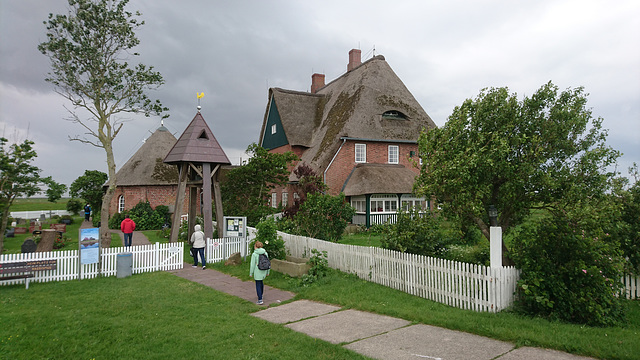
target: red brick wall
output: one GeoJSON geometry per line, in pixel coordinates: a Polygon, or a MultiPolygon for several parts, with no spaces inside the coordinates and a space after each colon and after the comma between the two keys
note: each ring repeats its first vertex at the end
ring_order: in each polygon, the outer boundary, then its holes
{"type": "MultiPolygon", "coordinates": [[[[115,214],[118,210],[119,197],[124,194],[125,200],[125,210],[129,210],[140,202],[148,201],[153,209],[159,205],[165,205],[171,207],[175,205],[177,190],[177,185],[166,185],[162,186],[125,186],[117,187],[116,191],[110,205],[110,214],[115,214]]],[[[187,188],[185,195],[185,201],[182,210],[182,214],[188,213],[189,189],[187,188]]],[[[199,213],[200,207],[200,197],[198,195],[197,207],[199,213]]]]}

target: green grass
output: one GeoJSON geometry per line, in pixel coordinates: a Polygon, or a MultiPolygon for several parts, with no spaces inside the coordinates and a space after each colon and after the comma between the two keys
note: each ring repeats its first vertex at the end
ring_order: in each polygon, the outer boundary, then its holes
{"type": "Polygon", "coordinates": [[[14,202],[10,208],[9,212],[26,211],[55,210],[66,210],[66,205],[70,198],[63,198],[54,203],[50,202],[45,198],[17,198],[14,202]]]}
{"type": "MultiPolygon", "coordinates": [[[[265,280],[267,285],[298,293],[297,298],[314,300],[405,319],[417,323],[427,324],[471,333],[513,343],[519,346],[528,346],[548,348],[581,355],[605,359],[637,359],[640,352],[640,301],[627,301],[629,312],[629,323],[624,326],[604,328],[596,328],[550,321],[538,318],[530,318],[506,311],[495,314],[489,313],[482,313],[454,308],[362,280],[353,275],[332,271],[330,276],[313,286],[305,287],[300,285],[299,280],[274,272],[265,280]]],[[[247,262],[237,267],[228,267],[218,263],[211,265],[215,269],[238,277],[244,280],[249,280],[247,262]]]]}
{"type": "Polygon", "coordinates": [[[247,301],[228,295],[164,272],[154,272],[121,279],[113,277],[88,280],[45,283],[33,283],[27,291],[22,285],[3,287],[0,292],[0,359],[286,359],[365,359],[367,358],[336,345],[312,338],[284,327],[251,316],[259,307],[247,301]]]}
{"type": "Polygon", "coordinates": [[[352,234],[344,234],[338,243],[350,245],[364,246],[381,247],[381,241],[382,235],[376,234],[366,233],[362,233],[352,234]]]}

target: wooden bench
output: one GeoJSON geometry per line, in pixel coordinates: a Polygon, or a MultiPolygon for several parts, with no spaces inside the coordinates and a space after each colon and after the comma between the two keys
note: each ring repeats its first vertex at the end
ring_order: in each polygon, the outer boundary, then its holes
{"type": "Polygon", "coordinates": [[[19,279],[25,279],[25,288],[28,289],[30,278],[35,277],[34,272],[53,270],[57,269],[57,260],[34,260],[32,261],[27,261],[7,263],[0,263],[0,281],[5,281],[19,279]]]}

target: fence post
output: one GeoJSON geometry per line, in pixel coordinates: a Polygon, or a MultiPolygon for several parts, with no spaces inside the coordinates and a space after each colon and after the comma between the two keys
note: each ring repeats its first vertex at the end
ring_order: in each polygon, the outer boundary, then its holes
{"type": "Polygon", "coordinates": [[[490,268],[499,268],[503,266],[502,259],[502,228],[498,226],[490,226],[490,268]]]}

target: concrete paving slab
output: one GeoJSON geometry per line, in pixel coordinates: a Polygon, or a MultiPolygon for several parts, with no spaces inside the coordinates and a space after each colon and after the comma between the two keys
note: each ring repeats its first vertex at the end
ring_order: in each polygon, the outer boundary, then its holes
{"type": "Polygon", "coordinates": [[[364,355],[377,359],[393,360],[398,359],[487,360],[493,359],[508,352],[514,348],[514,344],[495,340],[467,333],[440,328],[427,325],[419,324],[391,331],[387,333],[362,340],[347,345],[344,347],[364,355]]]}
{"type": "Polygon", "coordinates": [[[571,354],[554,350],[529,347],[521,347],[510,352],[498,358],[497,360],[527,360],[531,359],[542,360],[596,360],[595,358],[589,357],[585,357],[571,354]]]}
{"type": "Polygon", "coordinates": [[[341,307],[307,300],[299,300],[290,303],[260,311],[252,314],[254,316],[268,321],[273,323],[284,324],[298,321],[309,318],[327,314],[341,309],[341,307]]]}
{"type": "Polygon", "coordinates": [[[401,319],[355,310],[344,310],[285,325],[293,330],[304,333],[312,337],[321,339],[335,344],[351,342],[387,332],[410,324],[411,322],[401,319]]]}

